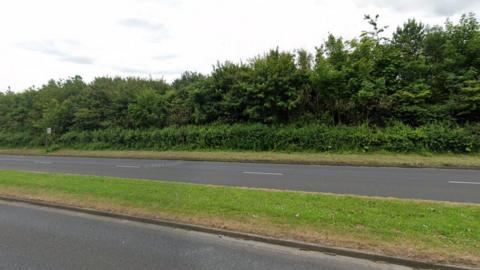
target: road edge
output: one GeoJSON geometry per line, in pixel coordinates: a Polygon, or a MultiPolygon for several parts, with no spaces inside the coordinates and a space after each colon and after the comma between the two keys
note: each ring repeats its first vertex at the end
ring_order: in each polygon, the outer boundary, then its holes
{"type": "Polygon", "coordinates": [[[432,263],[430,262],[373,253],[352,249],[335,247],[298,241],[268,237],[254,234],[245,233],[190,224],[163,219],[154,219],[111,212],[101,211],[89,208],[83,208],[48,202],[0,195],[0,200],[3,201],[28,204],[38,206],[58,209],[79,212],[92,215],[125,220],[186,230],[226,236],[232,238],[259,242],[309,251],[325,253],[378,262],[382,262],[410,267],[417,269],[459,270],[478,270],[479,268],[473,268],[466,266],[460,266],[432,263]]]}

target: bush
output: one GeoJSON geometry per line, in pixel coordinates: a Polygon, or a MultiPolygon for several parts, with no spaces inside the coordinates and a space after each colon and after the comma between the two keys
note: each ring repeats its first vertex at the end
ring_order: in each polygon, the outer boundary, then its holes
{"type": "MultiPolygon", "coordinates": [[[[406,152],[465,153],[480,152],[480,125],[474,125],[463,127],[446,124],[431,124],[415,128],[399,123],[395,123],[385,128],[373,127],[366,124],[354,127],[348,126],[332,126],[321,124],[270,126],[258,124],[215,125],[172,127],[161,129],[133,130],[115,128],[91,131],[69,131],[50,143],[60,146],[79,149],[100,150],[110,149],[115,150],[216,150],[285,151],[330,152],[368,152],[375,151],[406,152]]],[[[43,146],[42,136],[26,133],[16,133],[10,134],[0,133],[0,147],[28,147],[43,146]]]]}

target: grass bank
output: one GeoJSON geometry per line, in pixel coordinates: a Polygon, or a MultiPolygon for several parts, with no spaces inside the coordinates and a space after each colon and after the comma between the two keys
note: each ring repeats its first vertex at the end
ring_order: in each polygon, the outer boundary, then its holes
{"type": "Polygon", "coordinates": [[[300,164],[334,165],[377,166],[402,167],[421,167],[444,168],[467,168],[480,169],[480,155],[476,154],[467,155],[455,154],[406,154],[384,153],[364,153],[360,154],[344,153],[334,153],[268,152],[230,151],[138,151],[80,150],[62,149],[48,152],[40,149],[0,149],[0,154],[29,155],[69,156],[86,157],[132,158],[170,159],[179,160],[229,161],[240,162],[254,162],[277,163],[300,164]]]}
{"type": "Polygon", "coordinates": [[[15,196],[46,201],[154,218],[163,218],[202,225],[264,235],[366,250],[385,254],[426,260],[443,263],[452,263],[472,265],[480,265],[480,205],[475,205],[346,196],[313,193],[291,192],[200,185],[166,182],[120,179],[116,178],[8,171],[0,171],[0,195],[15,196]]]}

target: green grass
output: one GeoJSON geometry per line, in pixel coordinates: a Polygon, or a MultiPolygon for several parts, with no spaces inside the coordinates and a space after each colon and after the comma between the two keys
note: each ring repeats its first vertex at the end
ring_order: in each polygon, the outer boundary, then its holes
{"type": "Polygon", "coordinates": [[[310,193],[270,191],[266,190],[211,186],[168,182],[120,179],[116,178],[8,171],[0,171],[0,195],[24,197],[54,202],[150,217],[167,218],[204,225],[261,234],[362,249],[394,255],[413,257],[439,262],[460,263],[472,265],[480,265],[480,205],[474,205],[390,199],[385,199],[310,193]]]}
{"type": "Polygon", "coordinates": [[[121,158],[141,158],[195,160],[218,161],[255,162],[306,164],[343,165],[374,166],[414,167],[459,168],[473,168],[480,169],[480,155],[476,154],[465,155],[457,154],[405,154],[384,152],[376,153],[316,153],[294,152],[262,152],[240,151],[139,151],[79,150],[63,149],[47,152],[41,149],[0,149],[0,154],[33,155],[70,156],[106,157],[121,158]]]}

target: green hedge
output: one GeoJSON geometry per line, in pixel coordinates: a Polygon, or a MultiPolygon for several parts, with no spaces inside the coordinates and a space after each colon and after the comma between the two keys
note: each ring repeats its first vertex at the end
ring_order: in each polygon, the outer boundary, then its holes
{"type": "MultiPolygon", "coordinates": [[[[461,153],[480,152],[480,125],[468,126],[464,127],[435,124],[414,128],[401,124],[397,124],[384,128],[373,127],[365,125],[355,127],[345,126],[332,126],[317,124],[304,125],[270,126],[258,124],[240,124],[236,125],[220,125],[173,127],[161,129],[140,130],[110,129],[91,131],[72,131],[55,138],[54,143],[59,146],[79,149],[154,150],[211,150],[215,149],[232,150],[277,151],[341,152],[345,151],[360,152],[379,151],[402,152],[450,152],[461,153]]],[[[39,146],[43,144],[42,136],[35,136],[26,134],[0,134],[0,146],[6,147],[33,146],[39,146]]]]}
{"type": "Polygon", "coordinates": [[[6,133],[1,133],[0,131],[0,147],[37,147],[41,145],[44,145],[45,141],[45,137],[40,135],[33,134],[28,132],[6,133]]]}

